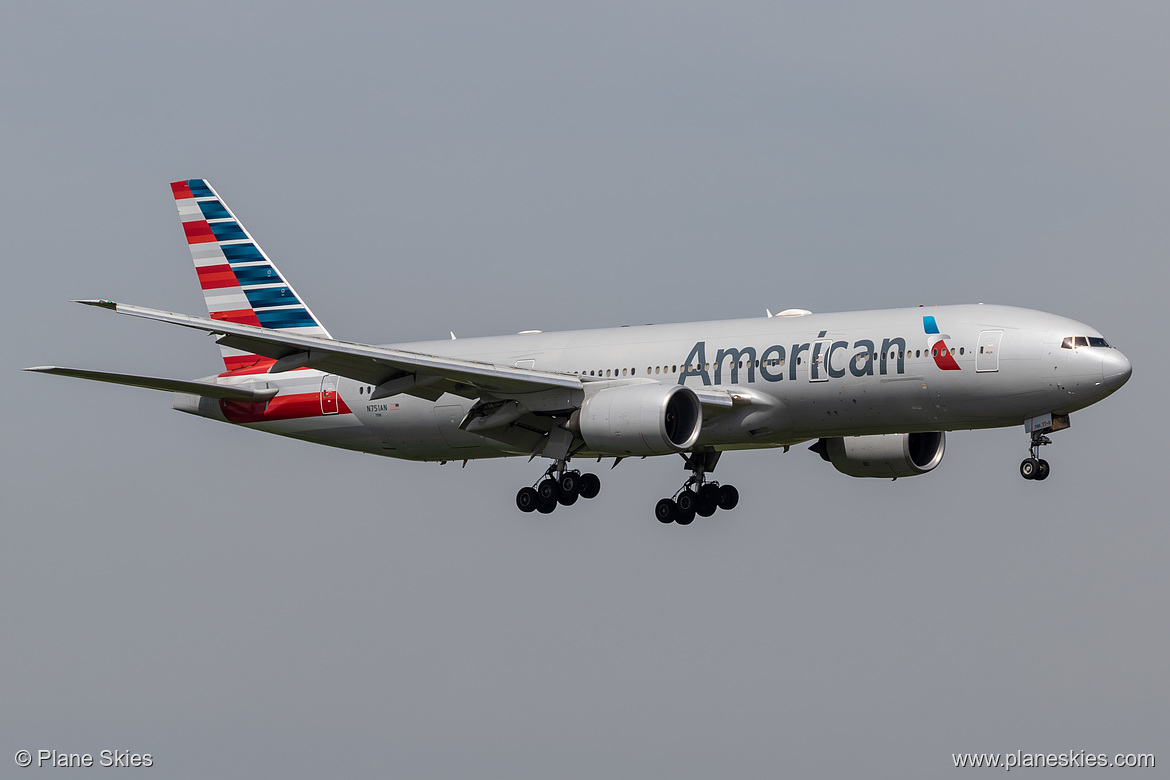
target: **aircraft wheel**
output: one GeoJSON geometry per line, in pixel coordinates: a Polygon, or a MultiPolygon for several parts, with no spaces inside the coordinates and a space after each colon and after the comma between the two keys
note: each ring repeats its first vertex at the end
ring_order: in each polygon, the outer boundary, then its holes
{"type": "Polygon", "coordinates": [[[718,504],[721,509],[726,510],[734,509],[737,505],[739,500],[739,494],[737,489],[730,485],[724,485],[720,487],[718,504]]]}
{"type": "Polygon", "coordinates": [[[580,484],[579,493],[584,499],[591,499],[597,496],[601,488],[601,481],[595,474],[589,473],[581,474],[579,480],[580,484]]]}
{"type": "Polygon", "coordinates": [[[576,472],[567,471],[562,476],[559,482],[559,487],[562,495],[570,495],[574,496],[574,501],[581,489],[581,475],[576,472]]]}
{"type": "Polygon", "coordinates": [[[540,497],[536,490],[531,487],[524,487],[517,493],[516,500],[517,507],[523,512],[528,513],[536,510],[540,502],[540,497]]]}
{"type": "Polygon", "coordinates": [[[680,505],[678,514],[675,519],[678,524],[683,526],[691,524],[695,517],[695,511],[692,507],[689,511],[683,510],[680,505]]]}
{"type": "Polygon", "coordinates": [[[561,490],[558,496],[557,500],[561,505],[570,506],[576,503],[579,497],[578,492],[566,492],[561,490]]]}
{"type": "Polygon", "coordinates": [[[550,514],[555,510],[558,505],[557,500],[553,499],[551,500],[541,500],[537,505],[535,510],[542,514],[550,514]]]}
{"type": "Polygon", "coordinates": [[[548,502],[550,501],[555,503],[560,494],[560,490],[556,481],[550,478],[546,478],[537,486],[537,491],[542,501],[548,502]]]}
{"type": "Polygon", "coordinates": [[[691,520],[699,507],[699,497],[694,491],[687,489],[682,492],[676,500],[680,512],[684,515],[690,515],[691,520]]]}
{"type": "Polygon", "coordinates": [[[1038,461],[1038,467],[1034,479],[1041,481],[1047,478],[1050,473],[1050,468],[1049,463],[1045,460],[1042,459],[1038,461]]]}
{"type": "Polygon", "coordinates": [[[1027,480],[1033,480],[1037,478],[1036,476],[1039,469],[1039,460],[1032,458],[1027,458],[1020,463],[1020,473],[1023,478],[1027,480]]]}
{"type": "Polygon", "coordinates": [[[718,507],[717,501],[711,502],[704,501],[700,496],[700,501],[696,508],[696,514],[705,518],[714,515],[718,507]]]}
{"type": "Polygon", "coordinates": [[[702,486],[698,492],[701,504],[717,505],[720,497],[720,490],[719,486],[711,483],[707,483],[702,486]]]}
{"type": "Polygon", "coordinates": [[[676,503],[671,498],[664,498],[657,503],[655,509],[655,514],[656,518],[660,523],[667,524],[674,522],[680,514],[676,503]]]}

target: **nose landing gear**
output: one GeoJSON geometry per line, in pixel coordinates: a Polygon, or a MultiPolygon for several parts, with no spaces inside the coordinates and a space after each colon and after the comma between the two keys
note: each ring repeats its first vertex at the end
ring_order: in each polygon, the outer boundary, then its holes
{"type": "Polygon", "coordinates": [[[527,486],[520,489],[516,497],[517,508],[526,513],[536,511],[546,515],[555,510],[558,505],[570,506],[577,502],[578,498],[592,499],[599,494],[601,485],[600,480],[595,474],[566,469],[567,461],[559,460],[552,464],[534,486],[527,486]]]}
{"type": "Polygon", "coordinates": [[[658,521],[665,524],[674,522],[680,525],[689,525],[696,516],[709,517],[718,509],[731,510],[738,504],[739,496],[738,490],[732,486],[706,481],[705,475],[707,471],[713,471],[721,453],[714,451],[698,451],[684,456],[685,466],[693,473],[673,497],[661,499],[655,506],[655,516],[658,521]]]}
{"type": "Polygon", "coordinates": [[[1047,461],[1039,458],[1039,448],[1052,443],[1047,434],[1069,428],[1071,423],[1069,414],[1050,413],[1025,420],[1025,431],[1030,434],[1030,440],[1029,457],[1020,464],[1020,474],[1024,479],[1041,481],[1049,477],[1050,469],[1047,461]]]}
{"type": "Polygon", "coordinates": [[[1051,444],[1050,438],[1042,433],[1038,432],[1031,433],[1030,456],[1022,461],[1020,465],[1020,473],[1023,479],[1041,481],[1047,478],[1050,472],[1050,467],[1047,461],[1038,457],[1040,446],[1051,444]]]}

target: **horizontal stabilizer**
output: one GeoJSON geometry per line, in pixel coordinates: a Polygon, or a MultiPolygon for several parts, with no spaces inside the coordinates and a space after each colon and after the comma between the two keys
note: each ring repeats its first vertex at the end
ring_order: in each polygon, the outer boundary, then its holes
{"type": "Polygon", "coordinates": [[[261,402],[271,399],[278,393],[277,389],[254,390],[242,387],[217,384],[199,381],[173,379],[50,366],[40,366],[23,369],[29,371],[91,380],[151,389],[186,393],[213,398],[261,402]]]}

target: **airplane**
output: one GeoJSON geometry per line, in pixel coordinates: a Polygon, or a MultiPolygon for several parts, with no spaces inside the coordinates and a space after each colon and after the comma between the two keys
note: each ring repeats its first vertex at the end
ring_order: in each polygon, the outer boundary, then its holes
{"type": "Polygon", "coordinates": [[[44,365],[24,370],[172,392],[172,407],[182,412],[305,441],[401,459],[445,462],[514,456],[551,461],[541,477],[515,495],[519,510],[546,514],[600,494],[600,478],[571,466],[573,460],[681,455],[689,476],[678,490],[654,506],[657,521],[684,525],[738,505],[738,489],[710,478],[723,452],[811,444],[809,448],[848,477],[894,479],[930,473],[943,459],[947,431],[1024,425],[1030,449],[1019,470],[1026,480],[1045,481],[1051,468],[1038,454],[1053,432],[1069,428],[1071,414],[1104,399],[1124,385],[1133,372],[1129,360],[1089,325],[1052,314],[1009,306],[974,304],[815,314],[799,308],[743,319],[468,338],[382,345],[334,339],[206,179],[188,179],[170,184],[210,317],[204,318],[102,300],[75,302],[215,334],[225,371],[195,381],[44,365]]]}

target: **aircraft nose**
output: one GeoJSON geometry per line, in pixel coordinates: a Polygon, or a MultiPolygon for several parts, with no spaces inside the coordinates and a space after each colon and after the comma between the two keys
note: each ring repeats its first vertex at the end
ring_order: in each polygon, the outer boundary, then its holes
{"type": "Polygon", "coordinates": [[[1113,349],[1102,354],[1102,381],[1109,388],[1111,392],[1116,390],[1126,383],[1132,374],[1132,367],[1130,362],[1119,350],[1113,349]]]}

